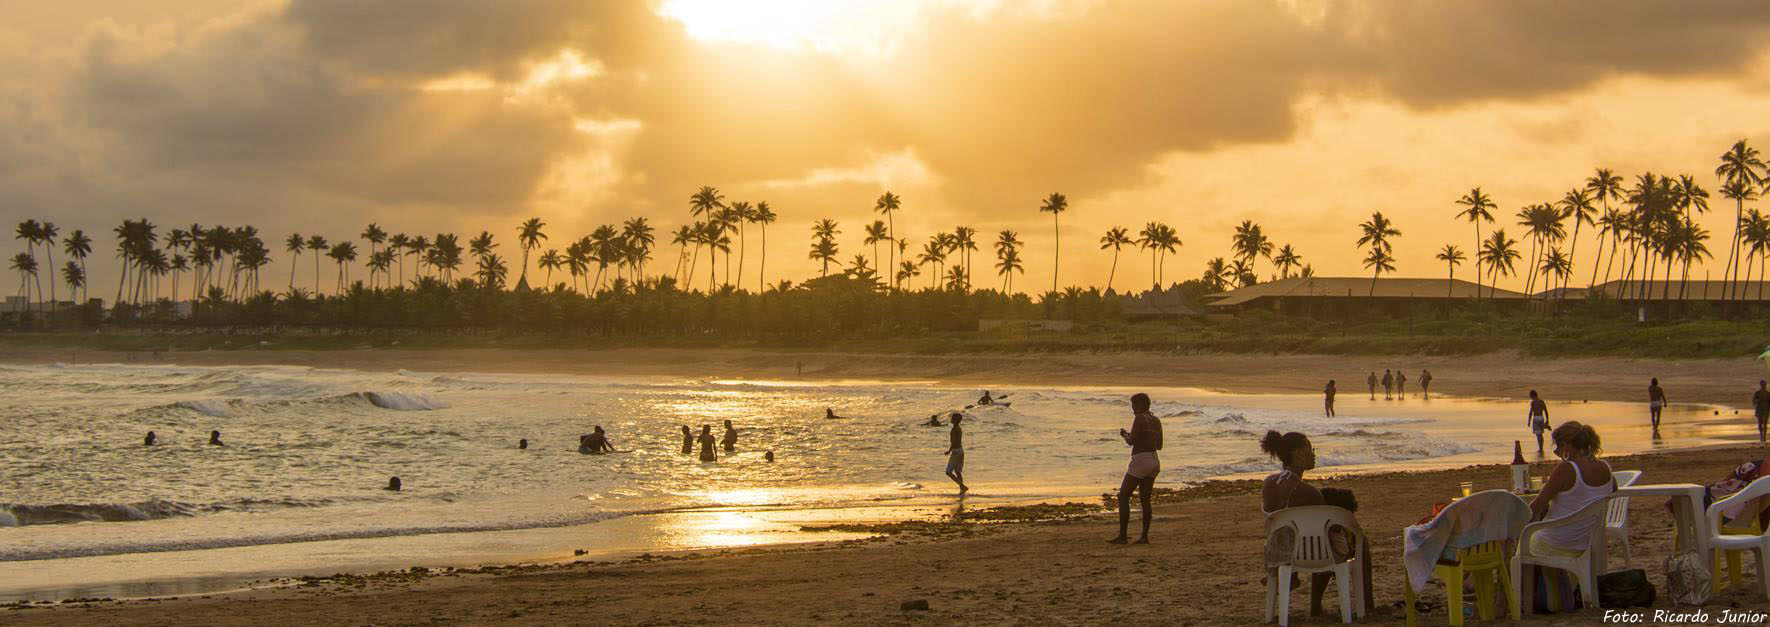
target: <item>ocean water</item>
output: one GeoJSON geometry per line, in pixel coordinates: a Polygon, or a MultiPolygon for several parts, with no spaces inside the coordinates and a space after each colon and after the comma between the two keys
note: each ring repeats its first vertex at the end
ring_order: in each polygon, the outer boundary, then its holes
{"type": "MultiPolygon", "coordinates": [[[[241,573],[277,561],[264,556],[403,539],[417,555],[454,550],[480,558],[549,556],[585,544],[634,550],[752,543],[783,526],[779,512],[955,502],[957,488],[943,476],[947,429],[920,425],[933,413],[964,409],[981,391],[933,383],[755,381],[366,371],[274,366],[212,368],[113,364],[0,367],[0,529],[0,598],[32,586],[32,571],[62,569],[64,590],[88,577],[116,580],[190,574],[166,564],[213,564],[205,552],[229,550],[241,573]],[[724,420],[732,420],[741,434],[735,451],[711,463],[680,453],[682,426],[712,425],[718,438],[724,420]],[[579,455],[578,436],[601,424],[620,453],[579,455]],[[381,490],[394,474],[403,478],[403,492],[381,490]],[[210,430],[221,430],[224,447],[206,445],[210,430]],[[89,575],[120,568],[165,572],[89,575]],[[508,551],[475,550],[514,542],[508,551]],[[826,421],[826,407],[847,418],[826,421]],[[151,429],[160,443],[142,446],[151,429]]],[[[1324,470],[1509,461],[1512,440],[1526,437],[1522,404],[1479,399],[1375,401],[1342,392],[1338,418],[1324,418],[1315,394],[1233,395],[1193,389],[1148,389],[1165,424],[1162,484],[1267,471],[1274,465],[1258,451],[1257,436],[1269,429],[1310,433],[1324,470]]],[[[976,502],[1092,496],[1116,488],[1129,452],[1116,431],[1129,426],[1128,388],[1014,388],[995,389],[1011,406],[966,409],[967,479],[976,502]]],[[[1558,401],[1551,406],[1558,422],[1577,418],[1601,425],[1611,452],[1727,441],[1750,431],[1749,422],[1704,406],[1674,406],[1659,440],[1648,436],[1637,404],[1558,401]]],[[[373,547],[301,563],[348,571],[354,555],[387,554],[373,547]]]]}

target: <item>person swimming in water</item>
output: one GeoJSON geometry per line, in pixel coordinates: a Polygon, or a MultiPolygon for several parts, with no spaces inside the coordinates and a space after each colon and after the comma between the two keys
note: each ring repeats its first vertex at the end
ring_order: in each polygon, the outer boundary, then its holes
{"type": "Polygon", "coordinates": [[[738,439],[738,435],[731,420],[724,420],[725,430],[721,442],[722,447],[726,453],[733,453],[738,439]]]}
{"type": "Polygon", "coordinates": [[[833,411],[833,409],[827,407],[825,419],[842,419],[846,417],[836,415],[833,411]]]}
{"type": "Polygon", "coordinates": [[[151,446],[155,445],[156,441],[156,435],[154,431],[149,431],[146,435],[144,441],[144,446],[151,446]]]}
{"type": "Polygon", "coordinates": [[[711,434],[709,425],[704,425],[698,439],[701,447],[699,457],[700,461],[705,462],[710,462],[717,461],[717,454],[714,449],[716,441],[715,437],[711,434]]]}
{"type": "Polygon", "coordinates": [[[960,424],[963,419],[963,414],[956,412],[951,414],[950,421],[952,426],[949,435],[949,447],[944,454],[949,458],[945,472],[947,476],[957,483],[961,495],[968,491],[968,487],[963,481],[962,476],[965,458],[965,452],[962,445],[963,435],[960,424]]]}
{"type": "Polygon", "coordinates": [[[934,426],[932,427],[944,426],[939,419],[939,414],[933,414],[925,424],[924,422],[924,426],[934,426]]]}
{"type": "Polygon", "coordinates": [[[383,488],[384,490],[398,492],[402,490],[402,484],[401,479],[397,476],[391,477],[387,486],[383,488]]]}
{"type": "Polygon", "coordinates": [[[765,458],[766,462],[771,463],[775,462],[775,457],[773,451],[767,451],[765,454],[765,458]]]}
{"type": "Polygon", "coordinates": [[[220,432],[217,430],[213,430],[208,444],[216,446],[225,446],[220,437],[220,432]]]}
{"type": "Polygon", "coordinates": [[[694,450],[695,438],[693,433],[690,427],[686,425],[682,425],[681,430],[683,438],[681,450],[681,454],[687,455],[692,454],[694,450]]]}
{"type": "Polygon", "coordinates": [[[581,437],[579,453],[598,454],[616,451],[608,439],[602,427],[598,425],[593,428],[593,433],[581,437]]]}
{"type": "Polygon", "coordinates": [[[526,450],[528,447],[528,441],[524,438],[519,440],[519,450],[526,450]]]}

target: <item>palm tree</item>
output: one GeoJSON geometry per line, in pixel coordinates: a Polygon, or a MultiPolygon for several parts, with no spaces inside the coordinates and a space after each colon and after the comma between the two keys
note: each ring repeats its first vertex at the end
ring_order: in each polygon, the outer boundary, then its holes
{"type": "Polygon", "coordinates": [[[299,263],[299,256],[306,247],[304,238],[299,233],[292,233],[285,241],[285,246],[286,252],[292,253],[291,264],[291,272],[289,286],[293,290],[297,266],[299,263]]]}
{"type": "Polygon", "coordinates": [[[1201,278],[1212,293],[1226,291],[1226,279],[1232,276],[1230,268],[1223,257],[1214,257],[1206,262],[1204,272],[1201,278]]]}
{"type": "Polygon", "coordinates": [[[1566,277],[1571,275],[1572,265],[1577,258],[1577,246],[1579,239],[1580,227],[1582,223],[1596,224],[1594,217],[1597,211],[1589,192],[1582,188],[1576,188],[1566,193],[1560,203],[1563,214],[1573,219],[1574,225],[1572,241],[1568,255],[1569,262],[1569,272],[1562,276],[1563,280],[1561,287],[1566,288],[1565,281],[1566,277]]]}
{"type": "Polygon", "coordinates": [[[1755,148],[1750,147],[1745,139],[1740,139],[1727,152],[1720,156],[1720,163],[1714,173],[1724,181],[1723,195],[1736,200],[1736,211],[1735,228],[1729,251],[1729,261],[1723,276],[1724,280],[1732,281],[1737,279],[1737,256],[1741,237],[1739,220],[1743,219],[1743,202],[1748,199],[1744,191],[1765,184],[1766,178],[1764,174],[1766,167],[1755,148]],[[1731,194],[1725,184],[1734,184],[1731,194]]]}
{"type": "Polygon", "coordinates": [[[971,257],[970,253],[979,250],[975,239],[976,229],[966,226],[958,226],[952,235],[951,244],[954,251],[959,252],[964,270],[965,281],[962,290],[968,293],[971,288],[970,277],[972,276],[971,269],[971,257]]]}
{"type": "Polygon", "coordinates": [[[1058,227],[1058,215],[1067,210],[1068,205],[1066,197],[1062,194],[1054,192],[1044,199],[1039,209],[1040,212],[1047,212],[1053,214],[1054,234],[1053,265],[1053,276],[1052,291],[1056,292],[1057,288],[1060,254],[1060,231],[1058,227]]]}
{"type": "Polygon", "coordinates": [[[315,262],[316,266],[315,283],[316,286],[314,292],[317,297],[320,293],[320,258],[322,253],[330,250],[330,245],[325,237],[318,235],[313,235],[308,238],[307,244],[307,248],[314,251],[315,262]]]}
{"type": "Polygon", "coordinates": [[[19,272],[21,284],[20,297],[28,299],[31,282],[37,275],[38,265],[35,259],[28,253],[18,253],[12,258],[10,269],[19,272]]]}
{"type": "Polygon", "coordinates": [[[878,243],[883,242],[890,243],[891,239],[888,233],[888,228],[885,221],[877,219],[863,229],[864,235],[863,244],[874,247],[874,264],[879,266],[878,243]]]}
{"type": "Polygon", "coordinates": [[[354,242],[346,241],[334,245],[326,255],[331,258],[339,265],[338,281],[336,293],[342,294],[348,282],[348,264],[352,263],[357,259],[358,255],[354,242]]]}
{"type": "Polygon", "coordinates": [[[380,245],[387,241],[389,234],[375,223],[369,223],[359,237],[371,244],[370,256],[373,258],[380,245]]]}
{"type": "Polygon", "coordinates": [[[998,261],[995,266],[999,275],[1003,277],[1003,294],[1012,294],[1012,277],[1014,272],[1024,273],[1024,268],[1018,251],[1022,243],[1018,238],[1016,232],[1011,230],[1002,230],[995,245],[998,261]]]}
{"type": "Polygon", "coordinates": [[[497,246],[492,235],[487,231],[482,231],[479,235],[473,238],[469,242],[469,250],[476,259],[482,259],[488,255],[490,255],[497,246]]]}
{"type": "Polygon", "coordinates": [[[37,231],[37,240],[45,249],[47,261],[45,267],[49,269],[50,279],[50,293],[49,306],[53,310],[57,307],[56,284],[54,273],[55,266],[53,256],[54,243],[59,233],[58,227],[52,222],[44,221],[37,231]]]}
{"type": "Polygon", "coordinates": [[[813,224],[813,229],[815,241],[809,257],[822,262],[822,269],[819,276],[827,276],[828,264],[834,260],[840,250],[835,242],[835,236],[840,233],[837,222],[831,219],[825,218],[813,224]]]}
{"type": "Polygon", "coordinates": [[[1374,297],[1374,288],[1378,279],[1383,272],[1389,272],[1394,270],[1389,238],[1402,236],[1401,232],[1393,227],[1393,223],[1379,212],[1374,212],[1369,220],[1360,224],[1361,236],[1357,242],[1359,246],[1370,245],[1373,251],[1364,259],[1365,267],[1373,269],[1373,279],[1370,292],[1374,297]]]}
{"type": "Polygon", "coordinates": [[[1116,274],[1116,265],[1120,251],[1124,245],[1133,243],[1129,236],[1128,230],[1122,227],[1111,227],[1100,240],[1102,250],[1110,248],[1113,252],[1113,258],[1110,268],[1107,289],[1111,292],[1116,274]]]}
{"type": "Polygon", "coordinates": [[[390,236],[388,243],[390,253],[389,258],[398,263],[398,275],[395,282],[396,285],[404,286],[403,263],[405,253],[410,243],[408,236],[403,233],[397,233],[390,236]]]}
{"type": "Polygon", "coordinates": [[[75,229],[63,240],[64,252],[79,262],[81,285],[82,300],[89,300],[89,288],[86,281],[87,274],[86,270],[85,259],[91,252],[92,240],[81,230],[75,229]]]}
{"type": "Polygon", "coordinates": [[[1290,269],[1301,265],[1302,256],[1294,250],[1292,245],[1286,244],[1280,248],[1277,254],[1272,257],[1275,266],[1280,270],[1281,278],[1290,278],[1290,269]]]}
{"type": "MultiPolygon", "coordinates": [[[[671,244],[679,246],[679,253],[675,271],[672,276],[676,278],[677,282],[681,284],[684,273],[684,266],[688,258],[687,245],[696,242],[696,229],[688,225],[683,225],[673,232],[671,244]]],[[[571,256],[571,246],[568,246],[568,264],[571,256]]]]}
{"type": "Polygon", "coordinates": [[[1478,256],[1479,261],[1487,264],[1489,273],[1492,278],[1489,283],[1490,296],[1500,276],[1512,276],[1514,272],[1514,265],[1520,256],[1515,247],[1516,241],[1506,237],[1504,229],[1498,229],[1491,234],[1491,238],[1484,242],[1478,256]]]}
{"type": "Polygon", "coordinates": [[[894,278],[898,283],[902,283],[914,278],[920,274],[920,268],[910,261],[905,260],[899,263],[899,270],[895,273],[894,278]]]}
{"type": "Polygon", "coordinates": [[[507,278],[508,270],[504,261],[496,254],[489,253],[479,258],[476,274],[481,286],[487,289],[496,290],[502,286],[507,278]]]}
{"type": "Polygon", "coordinates": [[[422,274],[422,270],[428,259],[428,255],[429,251],[433,245],[425,236],[420,235],[414,237],[409,240],[406,254],[416,257],[414,274],[415,278],[422,274]]]}
{"type": "MultiPolygon", "coordinates": [[[[587,237],[583,237],[567,246],[565,261],[569,272],[573,279],[573,286],[575,290],[582,289],[584,293],[589,293],[588,287],[579,288],[579,279],[588,276],[588,267],[592,257],[592,245],[587,237]]],[[[694,243],[698,246],[699,231],[695,230],[687,233],[686,243],[694,243]]],[[[678,275],[692,279],[692,272],[687,275],[678,275]]],[[[679,282],[684,282],[686,278],[679,278],[679,282]]],[[[690,227],[684,226],[684,231],[690,227]]]]}
{"type": "Polygon", "coordinates": [[[86,278],[84,269],[74,261],[67,261],[63,269],[63,278],[70,290],[71,295],[82,292],[86,284],[86,278]]]}
{"type": "MultiPolygon", "coordinates": [[[[709,186],[702,186],[698,191],[691,195],[690,202],[691,215],[710,222],[716,212],[725,208],[724,198],[716,188],[709,186]]],[[[693,267],[698,266],[698,253],[700,245],[711,245],[713,238],[705,237],[706,231],[705,226],[701,224],[699,243],[696,247],[695,257],[691,264],[691,275],[693,267]]]]}
{"type": "Polygon", "coordinates": [[[1254,274],[1252,265],[1247,261],[1238,257],[1232,261],[1230,265],[1229,272],[1230,276],[1234,277],[1236,281],[1237,287],[1248,287],[1257,283],[1257,278],[1254,274]]]}
{"type": "Polygon", "coordinates": [[[629,253],[628,257],[638,281],[644,281],[644,262],[650,258],[650,252],[656,241],[653,228],[645,217],[636,217],[626,220],[623,224],[621,238],[627,245],[629,253]]]}
{"type": "MultiPolygon", "coordinates": [[[[1749,245],[1751,254],[1759,260],[1759,265],[1757,298],[1761,300],[1763,296],[1763,286],[1766,261],[1770,259],[1770,224],[1770,219],[1755,209],[1747,211],[1744,218],[1745,224],[1742,228],[1742,242],[1749,245]]],[[[1750,283],[1750,265],[1748,261],[1747,266],[1747,282],[1750,283]]]]}
{"type": "Polygon", "coordinates": [[[1571,272],[1572,264],[1569,256],[1556,248],[1550,248],[1545,255],[1540,269],[1545,277],[1545,286],[1551,286],[1555,285],[1554,279],[1563,279],[1571,272]]]}
{"type": "Polygon", "coordinates": [[[603,224],[593,230],[589,237],[588,249],[592,259],[597,260],[598,267],[597,272],[591,284],[590,293],[594,294],[601,289],[603,276],[611,262],[616,261],[616,247],[619,237],[619,233],[613,225],[603,224]]]}
{"type": "MultiPolygon", "coordinates": [[[[875,211],[886,215],[888,223],[888,233],[890,240],[894,242],[899,241],[895,236],[894,221],[894,214],[901,209],[901,198],[887,189],[875,202],[875,211]]],[[[892,263],[896,262],[895,254],[892,258],[892,263]]]]}
{"type": "MultiPolygon", "coordinates": [[[[1609,218],[1612,214],[1609,203],[1613,199],[1621,199],[1623,194],[1622,179],[1607,168],[1598,168],[1587,180],[1584,188],[1593,200],[1600,202],[1605,216],[1609,218]]],[[[1620,221],[1613,219],[1612,236],[1612,250],[1610,259],[1606,264],[1606,281],[1610,276],[1610,262],[1614,261],[1616,243],[1621,234],[1616,228],[1620,221]]],[[[1589,281],[1588,288],[1595,283],[1595,273],[1589,281]]],[[[1597,268],[1594,262],[1594,273],[1597,268]]]]}
{"type": "MultiPolygon", "coordinates": [[[[761,251],[758,275],[758,293],[765,291],[766,280],[765,276],[767,247],[766,238],[766,226],[775,222],[779,218],[766,201],[758,202],[751,216],[751,221],[759,225],[761,232],[761,251]]],[[[877,260],[875,255],[875,265],[877,265],[877,260]]]]}
{"type": "Polygon", "coordinates": [[[744,225],[752,220],[754,211],[751,204],[746,201],[733,202],[728,211],[726,220],[739,235],[739,255],[738,274],[736,284],[742,286],[742,276],[747,247],[744,225]]]}
{"type": "Polygon", "coordinates": [[[548,239],[547,235],[542,231],[546,224],[536,217],[531,217],[519,226],[518,233],[519,246],[523,253],[522,267],[519,276],[519,282],[526,284],[526,272],[528,265],[530,251],[538,247],[541,241],[548,239]]]}
{"type": "MultiPolygon", "coordinates": [[[[30,276],[35,278],[37,266],[34,257],[34,249],[36,244],[41,238],[41,226],[34,218],[21,222],[16,228],[15,239],[24,240],[27,244],[27,251],[26,256],[32,258],[30,276]]],[[[43,299],[40,281],[37,286],[37,300],[41,306],[43,299]]]]}
{"type": "MultiPolygon", "coordinates": [[[[1496,210],[1497,206],[1490,197],[1483,193],[1479,187],[1475,187],[1467,194],[1457,200],[1456,204],[1465,207],[1455,215],[1464,218],[1474,224],[1477,248],[1481,247],[1482,241],[1480,226],[1483,221],[1490,223],[1494,221],[1491,211],[1496,210]]],[[[1479,297],[1482,257],[1477,255],[1477,297],[1479,297]]]]}
{"type": "Polygon", "coordinates": [[[1447,286],[1447,297],[1451,296],[1454,286],[1454,268],[1466,259],[1463,252],[1454,245],[1450,244],[1446,244],[1442,250],[1436,255],[1436,259],[1447,263],[1449,267],[1447,286]]]}
{"type": "Polygon", "coordinates": [[[1235,257],[1244,261],[1249,269],[1249,274],[1253,274],[1254,262],[1260,257],[1271,257],[1273,245],[1266,237],[1259,226],[1250,220],[1244,220],[1236,229],[1232,239],[1232,248],[1235,252],[1235,257]]]}
{"type": "Polygon", "coordinates": [[[566,265],[565,259],[557,249],[549,249],[540,256],[537,262],[538,267],[547,271],[545,280],[547,288],[551,289],[552,285],[551,280],[551,273],[556,269],[566,265]]]}
{"type": "MultiPolygon", "coordinates": [[[[174,254],[170,261],[170,269],[172,272],[173,291],[172,300],[178,302],[178,274],[189,269],[188,259],[184,256],[180,254],[174,254]]],[[[193,298],[197,295],[193,294],[193,298]]]]}

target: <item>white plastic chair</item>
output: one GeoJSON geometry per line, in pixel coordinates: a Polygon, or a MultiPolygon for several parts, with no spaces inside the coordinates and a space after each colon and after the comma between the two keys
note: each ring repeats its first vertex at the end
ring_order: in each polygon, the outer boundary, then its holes
{"type": "Polygon", "coordinates": [[[1516,555],[1511,564],[1511,582],[1524,608],[1534,608],[1534,568],[1544,567],[1562,570],[1572,575],[1587,608],[1600,608],[1596,579],[1606,563],[1604,553],[1606,536],[1601,530],[1611,497],[1607,496],[1596,500],[1570,515],[1561,518],[1533,523],[1525,527],[1520,537],[1516,555]],[[1531,541],[1534,535],[1545,530],[1582,524],[1591,524],[1586,547],[1577,557],[1534,553],[1531,549],[1531,541]]]}
{"type": "MultiPolygon", "coordinates": [[[[1739,492],[1714,502],[1707,508],[1705,516],[1710,549],[1715,552],[1716,559],[1711,559],[1713,577],[1717,591],[1720,587],[1719,556],[1723,551],[1750,551],[1754,556],[1758,569],[1758,576],[1763,594],[1770,601],[1770,568],[1765,561],[1770,552],[1770,534],[1757,535],[1723,533],[1722,512],[1735,503],[1752,500],[1770,495],[1770,477],[1763,477],[1755,480],[1739,492]]],[[[1754,512],[1751,516],[1755,520],[1754,512]]]]}
{"type": "Polygon", "coordinates": [[[1308,506],[1282,509],[1267,516],[1267,539],[1279,530],[1287,527],[1293,530],[1295,540],[1289,561],[1278,566],[1275,576],[1268,574],[1265,618],[1269,622],[1275,614],[1281,627],[1289,625],[1290,581],[1292,574],[1333,573],[1343,621],[1351,624],[1355,615],[1365,615],[1360,578],[1363,571],[1363,560],[1367,559],[1365,537],[1352,512],[1336,506],[1308,506]],[[1328,530],[1337,526],[1350,531],[1355,555],[1346,561],[1335,560],[1328,530]]]}
{"type": "MultiPolygon", "coordinates": [[[[1604,531],[1607,538],[1619,540],[1621,544],[1625,567],[1632,568],[1632,556],[1628,528],[1628,513],[1629,499],[1625,497],[1613,497],[1610,502],[1604,525],[1604,531]]],[[[1642,473],[1638,470],[1613,471],[1613,479],[1618,489],[1630,486],[1637,482],[1642,473]]]]}

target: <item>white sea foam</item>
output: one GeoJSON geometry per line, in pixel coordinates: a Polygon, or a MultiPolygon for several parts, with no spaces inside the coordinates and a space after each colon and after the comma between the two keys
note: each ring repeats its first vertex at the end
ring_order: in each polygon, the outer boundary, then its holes
{"type": "Polygon", "coordinates": [[[225,400],[217,399],[200,399],[194,400],[180,401],[174,404],[178,407],[214,417],[227,417],[230,413],[229,403],[225,400]]]}
{"type": "Polygon", "coordinates": [[[404,411],[423,411],[449,408],[447,403],[423,394],[415,393],[391,392],[363,392],[360,396],[377,407],[388,409],[404,411]]]}

